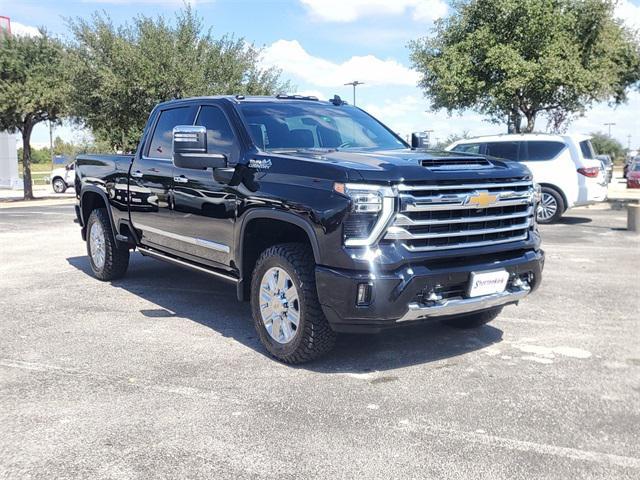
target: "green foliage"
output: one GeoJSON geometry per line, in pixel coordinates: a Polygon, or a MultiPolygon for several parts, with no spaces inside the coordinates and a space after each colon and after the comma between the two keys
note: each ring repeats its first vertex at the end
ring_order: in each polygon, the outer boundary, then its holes
{"type": "Polygon", "coordinates": [[[50,37],[45,32],[41,32],[39,37],[17,37],[5,36],[0,39],[0,130],[18,131],[22,134],[23,145],[24,193],[25,199],[33,198],[30,167],[31,158],[29,142],[33,128],[37,123],[47,120],[58,121],[66,112],[66,104],[68,87],[63,66],[65,54],[64,48],[60,42],[50,37]]]}
{"type": "MultiPolygon", "coordinates": [[[[48,148],[44,148],[40,149],[31,149],[31,164],[42,164],[51,163],[51,157],[50,152],[48,148]]],[[[23,154],[23,148],[21,147],[17,150],[18,158],[22,158],[23,154]]]]}
{"type": "Polygon", "coordinates": [[[106,14],[94,14],[90,20],[77,19],[68,21],[75,40],[70,49],[70,71],[72,75],[72,109],[74,116],[91,129],[97,139],[123,150],[135,149],[150,111],[158,102],[191,96],[225,94],[272,94],[288,90],[290,86],[280,80],[280,71],[273,69],[262,69],[259,62],[261,51],[243,39],[225,35],[215,39],[209,31],[204,31],[201,21],[188,6],[177,14],[174,23],[163,17],[151,18],[144,16],[137,16],[132,23],[116,28],[106,14]]]}
{"type": "Polygon", "coordinates": [[[623,27],[613,16],[614,2],[609,0],[470,0],[453,2],[453,15],[437,21],[433,36],[410,42],[411,56],[415,68],[422,73],[420,85],[430,99],[433,109],[459,110],[472,109],[488,116],[496,123],[508,121],[519,133],[521,117],[527,118],[527,125],[521,131],[533,131],[537,114],[541,113],[548,118],[554,130],[561,130],[572,116],[580,115],[595,101],[624,102],[629,88],[640,80],[640,49],[637,34],[623,27]]]}
{"type": "Polygon", "coordinates": [[[591,142],[597,154],[606,154],[611,155],[612,159],[620,161],[624,159],[626,154],[626,150],[622,144],[617,140],[602,132],[591,133],[592,137],[591,142]]]}

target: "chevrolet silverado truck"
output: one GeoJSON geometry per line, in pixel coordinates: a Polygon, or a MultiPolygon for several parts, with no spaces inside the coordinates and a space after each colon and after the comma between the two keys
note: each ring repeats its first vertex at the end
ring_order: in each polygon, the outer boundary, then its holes
{"type": "Polygon", "coordinates": [[[528,169],[517,163],[479,156],[414,148],[369,114],[336,98],[327,102],[303,96],[245,97],[241,95],[174,100],[157,105],[151,113],[135,155],[79,155],[76,168],[77,216],[93,274],[106,282],[125,275],[131,250],[236,284],[238,301],[249,300],[258,337],[271,355],[286,363],[309,362],[330,350],[339,332],[379,332],[388,328],[436,319],[460,328],[480,326],[494,319],[505,305],[516,304],[540,285],[544,258],[535,217],[539,193],[528,169]]]}

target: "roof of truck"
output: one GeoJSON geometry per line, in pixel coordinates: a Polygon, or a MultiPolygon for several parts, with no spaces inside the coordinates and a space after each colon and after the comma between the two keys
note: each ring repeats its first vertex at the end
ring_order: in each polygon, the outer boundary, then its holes
{"type": "Polygon", "coordinates": [[[218,100],[224,99],[237,104],[254,102],[259,103],[271,102],[275,103],[288,102],[307,102],[320,103],[326,105],[336,105],[338,101],[346,105],[347,103],[337,96],[332,100],[319,100],[317,97],[308,95],[288,95],[281,94],[273,96],[262,96],[254,95],[250,96],[240,95],[226,95],[208,96],[190,97],[165,101],[157,105],[165,105],[171,103],[195,101],[218,100]]]}

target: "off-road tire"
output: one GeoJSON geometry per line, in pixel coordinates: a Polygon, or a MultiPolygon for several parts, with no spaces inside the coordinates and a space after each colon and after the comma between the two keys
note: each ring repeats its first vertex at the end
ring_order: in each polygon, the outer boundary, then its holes
{"type": "Polygon", "coordinates": [[[563,198],[561,194],[556,190],[552,188],[543,186],[541,189],[541,196],[544,196],[546,194],[552,196],[555,200],[557,208],[556,212],[550,217],[542,220],[536,211],[536,218],[538,223],[543,224],[548,224],[557,222],[562,216],[566,209],[565,203],[563,198]]]}
{"type": "Polygon", "coordinates": [[[60,194],[65,192],[67,188],[67,186],[65,182],[62,178],[58,177],[57,177],[53,179],[52,184],[52,189],[53,189],[55,193],[60,193],[60,194]]]}
{"type": "Polygon", "coordinates": [[[442,321],[445,324],[452,327],[462,329],[467,329],[476,328],[486,324],[494,320],[502,312],[502,307],[496,307],[491,309],[458,316],[449,318],[442,321]]]}
{"type": "Polygon", "coordinates": [[[298,243],[287,243],[273,246],[265,250],[257,261],[253,273],[251,288],[251,302],[254,325],[262,343],[271,355],[283,362],[291,364],[300,364],[316,359],[330,351],[335,345],[336,334],[331,328],[320,306],[317,294],[315,278],[315,263],[313,253],[308,246],[298,243]],[[272,267],[281,267],[290,276],[298,292],[298,300],[300,304],[300,317],[298,326],[294,337],[287,344],[281,344],[274,340],[268,332],[262,320],[260,309],[260,287],[262,279],[266,272],[272,267]]]}
{"type": "Polygon", "coordinates": [[[106,208],[99,208],[92,211],[87,222],[87,236],[86,243],[90,266],[95,277],[100,280],[105,281],[115,280],[124,276],[127,270],[129,262],[129,249],[116,241],[107,212],[106,208]],[[105,250],[105,257],[104,264],[101,268],[95,265],[92,256],[90,241],[90,234],[92,225],[97,222],[101,223],[104,232],[105,250]]]}

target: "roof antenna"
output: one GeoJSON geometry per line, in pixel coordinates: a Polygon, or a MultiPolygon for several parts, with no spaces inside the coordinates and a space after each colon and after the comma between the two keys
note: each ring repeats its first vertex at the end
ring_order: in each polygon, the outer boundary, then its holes
{"type": "Polygon", "coordinates": [[[347,102],[343,101],[339,95],[334,95],[333,99],[330,100],[330,102],[334,105],[339,106],[347,104],[345,103],[347,102]]]}

